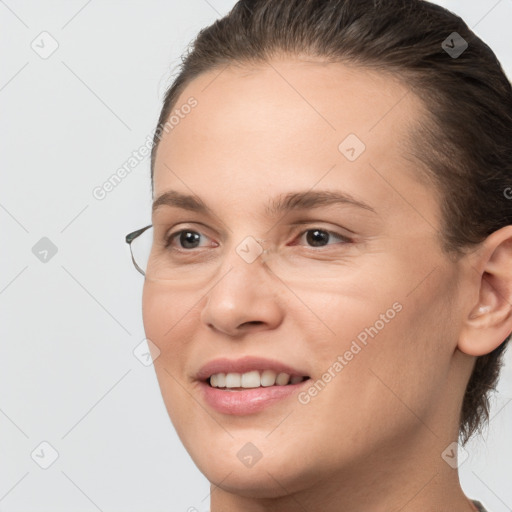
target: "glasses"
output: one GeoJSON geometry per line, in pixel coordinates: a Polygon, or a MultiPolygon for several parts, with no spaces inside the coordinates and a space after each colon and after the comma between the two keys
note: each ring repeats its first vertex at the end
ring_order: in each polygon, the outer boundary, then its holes
{"type": "Polygon", "coordinates": [[[144,276],[146,275],[146,271],[152,244],[152,231],[150,234],[148,230],[152,230],[153,225],[149,225],[128,234],[125,238],[126,243],[129,244],[132,261],[136,269],[144,276]],[[144,236],[141,236],[145,233],[148,233],[144,236]]]}
{"type": "MultiPolygon", "coordinates": [[[[126,235],[125,239],[130,248],[131,258],[135,267],[147,280],[164,282],[176,285],[182,283],[188,286],[205,285],[222,276],[222,266],[224,249],[220,245],[188,249],[175,245],[196,243],[204,234],[196,229],[184,229],[169,235],[164,228],[155,227],[151,224],[126,235]]],[[[267,245],[267,241],[247,236],[234,249],[237,255],[234,259],[235,264],[254,264],[259,267],[263,264],[276,278],[289,284],[304,285],[317,285],[322,291],[340,286],[340,279],[348,275],[349,266],[346,256],[350,250],[347,243],[337,244],[334,252],[330,244],[330,252],[325,252],[324,248],[318,248],[303,246],[284,246],[278,250],[267,245]]],[[[310,228],[305,231],[331,233],[327,230],[310,228]]]]}
{"type": "MultiPolygon", "coordinates": [[[[175,282],[179,281],[194,282],[207,279],[215,274],[218,264],[212,264],[212,256],[202,256],[197,254],[198,249],[190,250],[186,254],[186,249],[182,249],[183,253],[178,253],[174,247],[169,244],[169,235],[162,233],[151,224],[126,235],[125,239],[130,248],[131,258],[135,267],[146,279],[154,281],[170,281],[175,282]]],[[[262,246],[263,240],[257,241],[251,237],[247,237],[246,241],[238,246],[237,252],[242,260],[250,264],[263,253],[268,253],[262,246]]],[[[171,236],[173,238],[184,233],[188,236],[203,235],[198,231],[191,229],[185,229],[171,236]]],[[[207,251],[213,251],[209,247],[207,251]]],[[[204,251],[205,247],[199,250],[204,251]]]]}

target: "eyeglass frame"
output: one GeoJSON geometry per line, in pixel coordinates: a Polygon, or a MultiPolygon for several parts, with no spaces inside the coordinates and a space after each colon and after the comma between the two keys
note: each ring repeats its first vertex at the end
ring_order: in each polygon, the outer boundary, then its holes
{"type": "MultiPolygon", "coordinates": [[[[145,273],[139,266],[135,260],[132,248],[132,242],[150,228],[153,227],[153,224],[150,224],[142,228],[136,230],[130,233],[125,236],[125,242],[129,245],[132,262],[139,273],[146,277],[145,273]]],[[[266,240],[257,239],[258,243],[264,243],[266,240]]],[[[269,249],[264,249],[262,253],[267,253],[269,249]]]]}
{"type": "Polygon", "coordinates": [[[132,248],[132,242],[150,228],[153,227],[153,224],[150,224],[142,228],[136,230],[126,235],[125,240],[128,245],[129,245],[130,249],[131,258],[134,265],[137,270],[145,277],[147,277],[145,273],[139,266],[135,260],[132,248]]]}

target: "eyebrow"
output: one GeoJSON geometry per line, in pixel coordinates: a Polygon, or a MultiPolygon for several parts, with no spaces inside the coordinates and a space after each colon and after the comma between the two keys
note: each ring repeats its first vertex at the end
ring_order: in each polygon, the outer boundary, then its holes
{"type": "MultiPolygon", "coordinates": [[[[375,209],[347,193],[328,190],[292,192],[271,199],[265,208],[265,213],[269,216],[276,216],[280,214],[292,211],[310,209],[340,204],[353,206],[376,213],[375,209]]],[[[184,194],[173,190],[165,192],[161,195],[153,202],[152,209],[153,213],[162,206],[169,206],[183,209],[206,215],[210,212],[210,208],[197,196],[184,194]]]]}

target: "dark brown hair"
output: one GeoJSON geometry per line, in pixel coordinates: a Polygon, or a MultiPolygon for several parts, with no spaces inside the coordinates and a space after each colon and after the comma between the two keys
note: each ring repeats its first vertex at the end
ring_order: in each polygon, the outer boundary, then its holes
{"type": "MultiPolygon", "coordinates": [[[[512,202],[505,193],[512,180],[512,90],[511,85],[493,51],[475,35],[461,18],[440,6],[420,0],[240,0],[227,15],[201,31],[182,59],[178,75],[166,93],[154,140],[151,158],[151,178],[162,129],[186,86],[201,73],[219,70],[229,65],[254,65],[263,63],[277,54],[306,55],[327,62],[343,62],[387,73],[399,79],[422,100],[426,109],[420,123],[412,131],[407,147],[420,165],[421,172],[438,190],[442,211],[441,243],[446,252],[456,256],[480,243],[495,230],[512,223],[512,202]],[[458,56],[449,48],[462,49],[464,40],[468,47],[458,56]]],[[[463,444],[489,420],[489,393],[495,389],[509,336],[492,352],[477,359],[465,393],[460,413],[460,437],[463,444]]]]}

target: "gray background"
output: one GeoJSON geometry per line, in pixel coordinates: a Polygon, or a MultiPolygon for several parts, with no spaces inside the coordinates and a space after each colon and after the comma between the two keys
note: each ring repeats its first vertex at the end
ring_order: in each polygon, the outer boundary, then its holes
{"type": "MultiPolygon", "coordinates": [[[[141,314],[142,277],[132,267],[123,235],[150,222],[149,159],[142,161],[101,201],[92,195],[151,135],[159,112],[162,96],[183,50],[201,28],[228,12],[235,1],[54,1],[38,2],[0,1],[0,100],[1,156],[0,215],[3,246],[0,256],[1,355],[0,444],[0,511],[157,511],[207,510],[209,502],[209,486],[181,446],[165,410],[152,366],[145,366],[132,353],[144,338],[141,314]],[[46,440],[58,453],[58,459],[46,470],[39,466],[51,463],[51,449],[39,444],[46,440]],[[30,45],[47,52],[55,40],[59,46],[51,56],[43,59],[30,45]],[[58,249],[53,255],[44,236],[58,249]],[[45,30],[52,36],[39,36],[45,30]]],[[[510,350],[491,414],[493,419],[485,437],[468,445],[469,457],[460,468],[463,487],[469,497],[479,498],[493,512],[512,511],[511,463],[512,455],[512,367],[510,350]]],[[[459,14],[491,46],[512,78],[512,0],[454,0],[438,2],[459,14]]]]}

